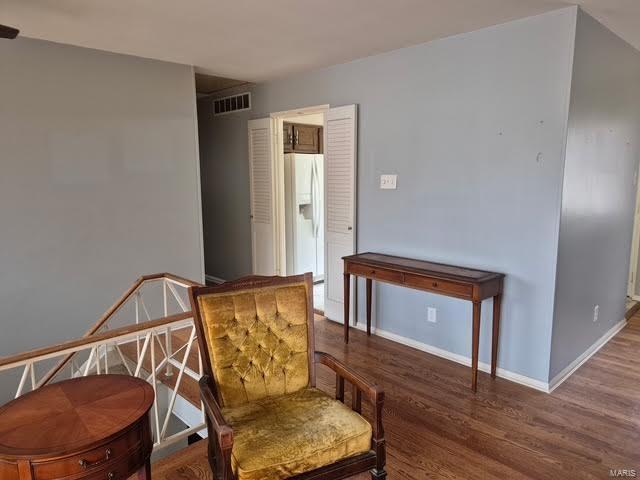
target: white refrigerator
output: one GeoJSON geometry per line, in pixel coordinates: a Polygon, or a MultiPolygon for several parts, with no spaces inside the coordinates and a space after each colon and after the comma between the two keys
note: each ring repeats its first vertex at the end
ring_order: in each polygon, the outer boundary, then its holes
{"type": "Polygon", "coordinates": [[[324,157],[320,154],[301,154],[293,153],[284,155],[285,193],[286,261],[287,276],[308,272],[313,272],[315,282],[324,279],[324,157]]]}

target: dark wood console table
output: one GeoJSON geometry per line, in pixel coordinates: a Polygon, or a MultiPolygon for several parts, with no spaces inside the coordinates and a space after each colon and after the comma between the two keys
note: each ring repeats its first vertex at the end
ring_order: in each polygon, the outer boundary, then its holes
{"type": "Polygon", "coordinates": [[[480,332],[481,302],[485,299],[493,297],[493,322],[491,376],[495,379],[496,371],[504,274],[484,271],[376,253],[364,253],[344,257],[344,340],[347,344],[349,340],[350,275],[358,276],[366,278],[367,320],[367,334],[371,335],[371,310],[372,282],[375,280],[471,301],[473,306],[472,349],[472,388],[475,393],[477,389],[478,354],[480,332]]]}
{"type": "Polygon", "coordinates": [[[149,411],[155,399],[154,388],[144,380],[124,375],[99,375],[68,380],[46,386],[24,395],[0,408],[0,479],[5,480],[99,480],[125,480],[136,473],[139,480],[151,480],[150,457],[153,446],[149,417],[149,411]]]}

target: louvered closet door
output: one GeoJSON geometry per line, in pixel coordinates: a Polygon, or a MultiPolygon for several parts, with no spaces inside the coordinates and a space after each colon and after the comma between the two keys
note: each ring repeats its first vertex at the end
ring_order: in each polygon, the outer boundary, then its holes
{"type": "MultiPolygon", "coordinates": [[[[356,104],[329,109],[326,120],[325,186],[325,314],[329,319],[344,323],[343,278],[343,264],[342,257],[356,252],[356,149],[357,115],[356,104]]],[[[353,301],[351,318],[353,318],[353,301]]]]}
{"type": "Polygon", "coordinates": [[[269,117],[264,119],[252,120],[248,121],[249,147],[250,177],[251,211],[252,258],[253,273],[259,275],[276,275],[276,254],[274,188],[274,157],[272,149],[273,143],[271,139],[274,131],[272,121],[269,117]]]}

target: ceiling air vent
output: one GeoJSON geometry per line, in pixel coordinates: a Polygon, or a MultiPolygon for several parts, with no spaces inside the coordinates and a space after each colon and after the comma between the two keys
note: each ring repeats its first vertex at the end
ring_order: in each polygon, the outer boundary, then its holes
{"type": "Polygon", "coordinates": [[[251,107],[251,96],[249,92],[222,98],[214,100],[214,116],[245,110],[249,110],[251,107]]]}

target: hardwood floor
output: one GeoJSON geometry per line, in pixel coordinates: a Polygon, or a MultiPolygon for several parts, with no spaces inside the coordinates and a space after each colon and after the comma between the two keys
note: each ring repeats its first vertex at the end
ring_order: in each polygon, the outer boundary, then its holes
{"type": "MultiPolygon", "coordinates": [[[[383,386],[386,392],[385,419],[389,479],[600,479],[609,478],[609,469],[640,469],[640,316],[638,312],[620,333],[550,395],[500,379],[493,381],[488,374],[480,373],[477,395],[469,391],[469,368],[375,336],[369,338],[361,331],[353,330],[350,345],[343,345],[341,326],[323,319],[316,320],[316,349],[329,352],[383,386]]],[[[206,442],[203,441],[153,466],[153,480],[211,479],[206,462],[206,442]]],[[[334,377],[321,366],[318,379],[320,388],[333,393],[334,377]]],[[[359,475],[358,480],[369,479],[368,475],[359,475]]],[[[364,414],[369,417],[371,410],[365,407],[364,414]]]]}

